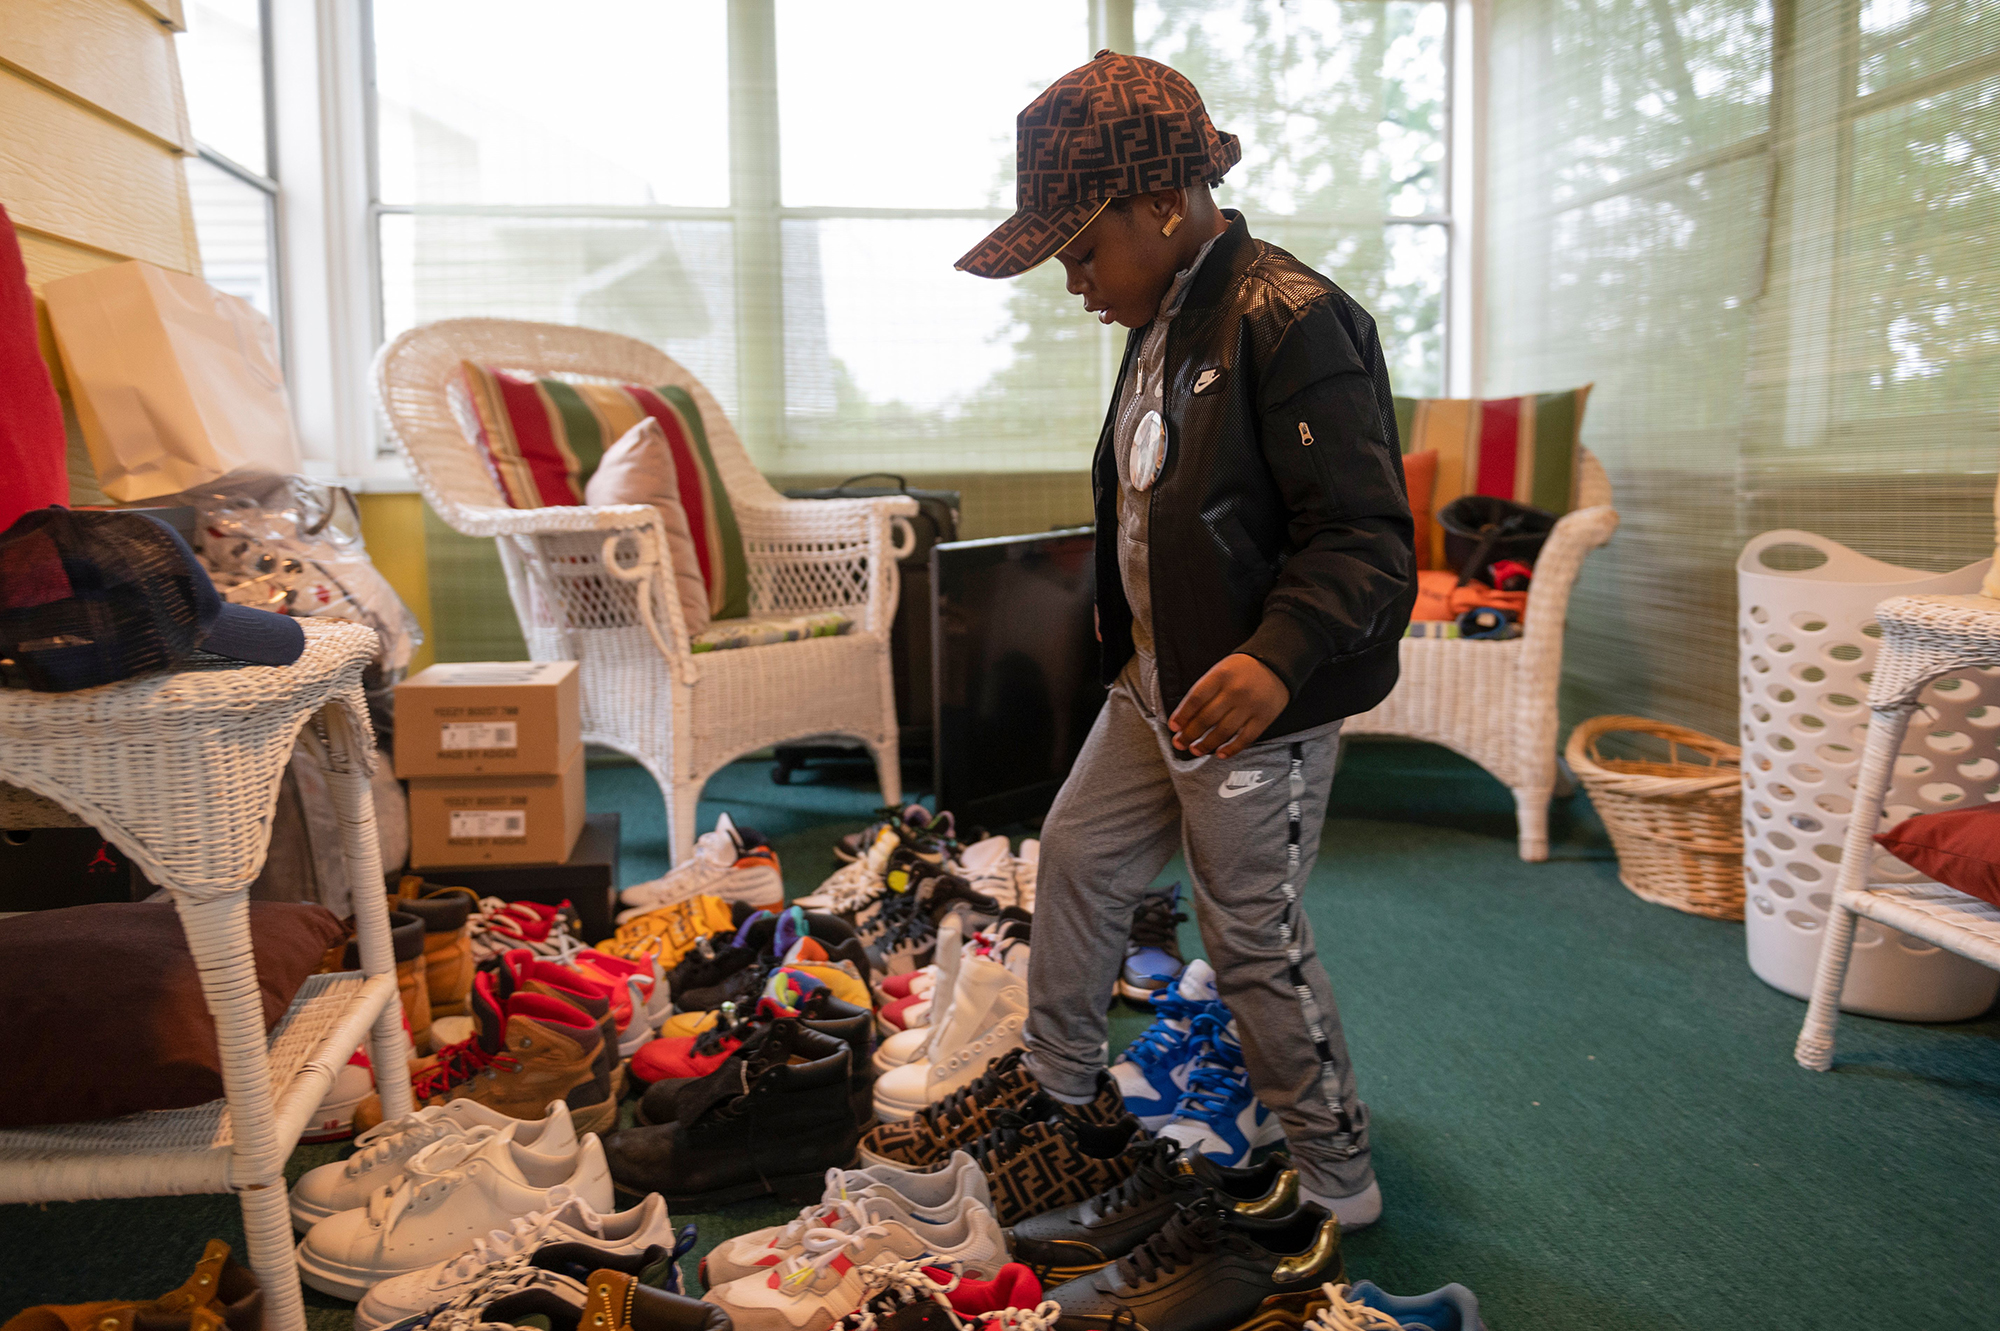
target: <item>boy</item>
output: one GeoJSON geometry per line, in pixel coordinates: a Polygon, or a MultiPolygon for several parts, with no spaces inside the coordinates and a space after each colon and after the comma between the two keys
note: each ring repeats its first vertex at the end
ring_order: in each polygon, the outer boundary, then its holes
{"type": "Polygon", "coordinates": [[[1025,1067],[1055,1101],[1081,1106],[1101,1094],[1107,1005],[1136,905],[1179,845],[1187,855],[1205,948],[1240,1038],[1252,1090],[1281,1123],[1305,1192],[1352,1229],[1375,1221],[1382,1205],[1370,1163],[1366,1107],[1358,1097],[1333,998],[1299,899],[1316,857],[1343,718],[1370,709],[1392,689],[1415,588],[1413,535],[1384,355],[1371,317],[1327,278],[1249,234],[1242,215],[1218,210],[1208,191],[1242,155],[1237,139],[1214,129],[1191,82],[1158,62],[1104,51],[1037,97],[1018,117],[1018,211],[956,265],[981,277],[1012,277],[1054,255],[1087,311],[1133,330],[1094,463],[1099,631],[1109,698],[1043,827],[1025,1067]]]}

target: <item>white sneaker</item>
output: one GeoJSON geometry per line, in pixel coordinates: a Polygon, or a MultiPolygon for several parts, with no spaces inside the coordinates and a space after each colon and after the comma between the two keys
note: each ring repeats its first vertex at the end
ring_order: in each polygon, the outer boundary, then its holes
{"type": "Polygon", "coordinates": [[[994,1060],[1024,1044],[1023,1027],[1028,1010],[1026,983],[994,959],[975,955],[961,959],[948,1013],[943,1022],[935,1025],[926,1059],[890,1068],[877,1079],[873,1100],[878,1117],[890,1121],[905,1119],[977,1079],[994,1060]]]}
{"type": "Polygon", "coordinates": [[[1019,851],[1013,859],[1016,888],[1016,904],[1022,909],[1032,913],[1034,909],[1036,879],[1038,874],[1040,843],[1038,839],[1027,838],[1022,841],[1019,851]]]}
{"type": "Polygon", "coordinates": [[[512,1126],[514,1141],[543,1155],[568,1155],[577,1149],[577,1140],[568,1106],[552,1100],[542,1121],[515,1120],[468,1098],[422,1108],[411,1115],[383,1122],[356,1137],[354,1154],[344,1160],[322,1165],[306,1173],[290,1191],[290,1206],[294,1227],[302,1233],[332,1214],[365,1206],[371,1193],[400,1181],[408,1161],[422,1149],[446,1137],[461,1136],[482,1125],[500,1130],[512,1126]]]}
{"type": "Polygon", "coordinates": [[[835,870],[813,893],[795,899],[791,902],[809,911],[836,914],[851,919],[854,914],[879,898],[886,890],[884,879],[889,858],[900,843],[899,834],[885,827],[862,857],[835,870]]]}
{"type": "Polygon", "coordinates": [[[625,888],[618,899],[626,908],[615,917],[619,924],[651,911],[706,894],[763,908],[780,908],[784,902],[784,886],[775,852],[753,833],[745,834],[725,813],[719,815],[715,829],[697,838],[691,859],[659,878],[625,888]]]}
{"type": "Polygon", "coordinates": [[[878,1041],[871,1059],[877,1073],[881,1074],[914,1061],[924,1061],[934,1030],[927,1025],[910,1028],[878,1041]]]}
{"type": "Polygon", "coordinates": [[[664,1199],[655,1192],[634,1208],[604,1216],[576,1197],[568,1197],[559,1204],[517,1219],[475,1240],[464,1252],[426,1268],[392,1277],[371,1287],[355,1309],[354,1331],[373,1331],[455,1300],[487,1278],[497,1266],[551,1243],[580,1242],[616,1253],[640,1253],[654,1243],[673,1250],[676,1238],[664,1199]]]}
{"type": "Polygon", "coordinates": [[[612,1209],[613,1187],[602,1147],[596,1134],[587,1134],[568,1155],[545,1155],[515,1144],[512,1128],[498,1129],[483,1125],[426,1146],[406,1163],[404,1177],[393,1186],[372,1193],[364,1207],[340,1212],[315,1224],[297,1249],[304,1282],[335,1297],[357,1302],[372,1286],[400,1273],[423,1269],[466,1250],[483,1234],[550,1206],[550,1191],[561,1186],[600,1212],[612,1209]]]}
{"type": "Polygon", "coordinates": [[[1006,1240],[990,1209],[966,1196],[949,1223],[932,1225],[897,1215],[889,1201],[879,1198],[833,1203],[825,1217],[827,1223],[804,1231],[800,1252],[769,1269],[710,1288],[704,1299],[726,1311],[736,1331],[803,1331],[807,1328],[826,1328],[860,1306],[869,1291],[864,1269],[874,1265],[917,1260],[953,1267],[961,1276],[989,1280],[1008,1259],[1006,1240]]]}
{"type": "Polygon", "coordinates": [[[926,1225],[950,1225],[968,1197],[990,1208],[990,1194],[986,1178],[975,1160],[963,1151],[955,1151],[947,1162],[934,1172],[918,1172],[891,1165],[848,1170],[829,1169],[823,1199],[802,1209],[795,1220],[724,1240],[702,1260],[704,1284],[714,1286],[759,1273],[803,1252],[807,1233],[829,1224],[830,1209],[842,1202],[881,1199],[892,1207],[895,1214],[926,1225]]]}
{"type": "Polygon", "coordinates": [[[1017,904],[1018,888],[1010,842],[1007,837],[997,835],[988,837],[964,849],[957,863],[951,870],[967,880],[973,889],[993,899],[1003,908],[1017,904]]]}

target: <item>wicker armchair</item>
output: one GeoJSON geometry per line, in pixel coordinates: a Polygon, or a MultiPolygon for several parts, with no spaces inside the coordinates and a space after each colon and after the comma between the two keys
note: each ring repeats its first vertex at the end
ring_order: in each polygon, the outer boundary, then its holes
{"type": "Polygon", "coordinates": [[[1343,733],[1396,735],[1440,744],[1474,761],[1511,789],[1516,801],[1520,859],[1535,863],[1548,858],[1548,805],[1557,780],[1557,715],[1567,601],[1585,555],[1608,541],[1619,523],[1607,474],[1588,449],[1579,452],[1578,507],[1560,519],[1537,560],[1522,636],[1505,642],[1415,637],[1402,642],[1400,682],[1377,708],[1348,720],[1343,733]]]}
{"type": "Polygon", "coordinates": [[[533,659],[579,661],[584,738],[637,758],[664,793],[674,863],[691,853],[697,803],[707,777],[734,759],[768,745],[819,735],[858,737],[874,755],[885,803],[900,802],[901,786],[888,638],[898,596],[897,558],[915,502],[905,497],[824,501],[788,501],[757,472],[716,400],[688,371],[654,347],[631,338],[573,327],[495,319],[456,319],[412,329],[382,348],[374,365],[378,408],[429,504],[446,524],[466,535],[496,538],[516,613],[533,659]],[[849,634],[694,654],[682,615],[663,525],[650,505],[510,509],[472,442],[470,405],[459,376],[462,360],[571,381],[678,385],[698,404],[718,469],[735,509],[748,555],[751,618],[785,617],[840,609],[855,621],[849,634]]]}

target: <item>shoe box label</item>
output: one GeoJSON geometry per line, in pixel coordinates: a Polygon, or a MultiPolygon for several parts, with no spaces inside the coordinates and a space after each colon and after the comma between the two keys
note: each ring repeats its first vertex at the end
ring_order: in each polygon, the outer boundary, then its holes
{"type": "MultiPolygon", "coordinates": [[[[441,748],[446,751],[476,750],[481,751],[504,751],[504,756],[511,756],[518,747],[519,724],[513,721],[497,722],[466,721],[462,722],[445,722],[440,725],[441,748]]],[[[490,756],[503,756],[501,752],[490,756]]]]}
{"type": "Polygon", "coordinates": [[[525,837],[527,833],[527,813],[523,811],[466,810],[450,809],[449,839],[453,841],[476,839],[508,839],[525,837]]]}

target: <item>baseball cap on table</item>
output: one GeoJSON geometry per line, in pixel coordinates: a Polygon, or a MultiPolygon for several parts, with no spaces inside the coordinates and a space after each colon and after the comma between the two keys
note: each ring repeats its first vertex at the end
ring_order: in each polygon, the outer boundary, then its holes
{"type": "Polygon", "coordinates": [[[1046,260],[1084,228],[1111,199],[1167,188],[1216,183],[1242,157],[1238,137],[1215,130],[1194,84],[1172,68],[1152,60],[1105,50],[1040,93],[1017,117],[1017,211],[954,265],[979,277],[1002,278],[1018,275],[1046,260]]]}
{"type": "Polygon", "coordinates": [[[169,525],[148,515],[114,511],[76,511],[53,506],[24,514],[0,536],[0,686],[62,693],[114,682],[144,673],[199,664],[204,656],[279,667],[296,661],[304,649],[304,631],[292,617],[224,601],[187,542],[169,525]]]}

